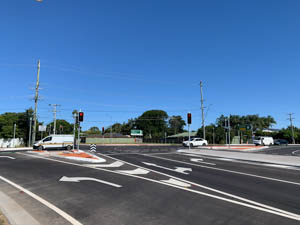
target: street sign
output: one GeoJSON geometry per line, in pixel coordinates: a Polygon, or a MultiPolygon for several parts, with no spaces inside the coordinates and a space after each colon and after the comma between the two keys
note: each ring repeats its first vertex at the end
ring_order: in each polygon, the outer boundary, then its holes
{"type": "Polygon", "coordinates": [[[90,151],[92,152],[96,152],[96,144],[90,144],[90,151]]]}
{"type": "Polygon", "coordinates": [[[251,124],[248,124],[244,125],[239,125],[239,130],[242,131],[248,131],[252,130],[252,125],[251,124]]]}
{"type": "Polygon", "coordinates": [[[39,125],[38,130],[41,132],[45,132],[47,127],[46,125],[39,125]]]}
{"type": "Polygon", "coordinates": [[[143,131],[141,130],[131,130],[131,136],[143,136],[143,131]]]}

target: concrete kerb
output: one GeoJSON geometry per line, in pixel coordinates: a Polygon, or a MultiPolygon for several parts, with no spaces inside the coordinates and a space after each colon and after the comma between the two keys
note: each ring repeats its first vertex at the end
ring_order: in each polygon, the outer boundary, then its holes
{"type": "Polygon", "coordinates": [[[31,147],[23,147],[21,148],[0,148],[0,152],[12,152],[25,151],[29,151],[34,149],[31,147]]]}
{"type": "Polygon", "coordinates": [[[288,156],[273,155],[267,154],[256,154],[244,152],[224,151],[215,150],[191,149],[192,150],[180,149],[182,150],[177,150],[177,152],[195,154],[201,156],[207,156],[223,158],[245,161],[263,163],[269,163],[288,166],[295,166],[299,167],[300,165],[300,157],[288,156]]]}
{"type": "Polygon", "coordinates": [[[0,191],[0,200],[1,204],[0,205],[0,209],[11,225],[21,225],[25,224],[36,225],[40,225],[40,223],[35,219],[23,208],[7,195],[0,191]]]}

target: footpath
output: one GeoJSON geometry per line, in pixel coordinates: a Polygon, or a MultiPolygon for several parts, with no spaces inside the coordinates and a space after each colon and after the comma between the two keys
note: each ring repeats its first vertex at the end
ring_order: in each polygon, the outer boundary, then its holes
{"type": "Polygon", "coordinates": [[[277,164],[291,166],[300,166],[300,157],[292,156],[275,155],[265,154],[259,153],[261,154],[243,152],[239,152],[222,150],[216,150],[196,149],[181,149],[183,150],[178,150],[178,152],[192,154],[215,157],[240,160],[256,162],[267,163],[277,164]]]}

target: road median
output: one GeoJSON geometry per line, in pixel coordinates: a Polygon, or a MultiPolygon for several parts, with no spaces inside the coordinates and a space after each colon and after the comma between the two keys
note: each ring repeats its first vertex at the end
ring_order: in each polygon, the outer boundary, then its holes
{"type": "Polygon", "coordinates": [[[180,149],[182,150],[178,150],[178,152],[183,153],[196,154],[200,156],[202,155],[205,156],[218,157],[232,159],[247,161],[251,161],[265,163],[270,163],[283,165],[292,166],[296,166],[300,167],[300,157],[288,156],[277,155],[263,154],[258,154],[243,152],[224,151],[216,150],[194,149],[180,149]]]}

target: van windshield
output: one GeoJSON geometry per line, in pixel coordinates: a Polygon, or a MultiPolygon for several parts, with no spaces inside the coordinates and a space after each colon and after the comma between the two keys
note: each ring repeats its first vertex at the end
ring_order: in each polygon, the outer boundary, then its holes
{"type": "Polygon", "coordinates": [[[43,142],[51,141],[52,139],[52,137],[45,137],[47,138],[43,139],[43,142]]]}

